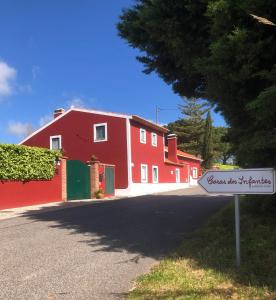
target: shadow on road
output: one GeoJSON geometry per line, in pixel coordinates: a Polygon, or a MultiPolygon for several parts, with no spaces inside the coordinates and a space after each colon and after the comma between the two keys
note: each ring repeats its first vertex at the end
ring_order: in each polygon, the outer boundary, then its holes
{"type": "MultiPolygon", "coordinates": [[[[70,234],[80,233],[85,235],[85,239],[79,242],[86,243],[91,246],[92,251],[124,251],[137,254],[134,259],[137,263],[140,257],[150,257],[159,259],[165,255],[174,248],[178,246],[185,236],[189,234],[207,220],[209,216],[230,201],[230,197],[209,197],[202,195],[194,196],[172,195],[151,195],[113,201],[105,201],[77,207],[61,210],[30,215],[26,214],[27,218],[32,220],[49,222],[48,226],[55,228],[66,228],[70,234]],[[92,237],[87,240],[87,236],[92,237]]],[[[44,212],[42,207],[40,212],[44,212]]]]}

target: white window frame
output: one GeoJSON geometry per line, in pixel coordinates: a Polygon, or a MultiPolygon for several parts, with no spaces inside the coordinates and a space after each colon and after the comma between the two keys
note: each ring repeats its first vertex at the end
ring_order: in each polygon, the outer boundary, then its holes
{"type": "Polygon", "coordinates": [[[152,132],[151,136],[152,146],[157,147],[157,134],[153,132],[152,132]],[[155,144],[154,141],[154,136],[155,138],[155,144]]]}
{"type": "Polygon", "coordinates": [[[159,181],[159,175],[158,166],[152,166],[152,183],[158,183],[159,181]],[[154,180],[154,169],[158,170],[157,171],[157,180],[154,180]]]}
{"type": "Polygon", "coordinates": [[[60,139],[59,140],[59,144],[60,146],[59,150],[63,149],[62,148],[62,136],[60,135],[56,135],[54,136],[50,136],[50,150],[53,150],[53,145],[52,140],[56,138],[60,139]]]}
{"type": "Polygon", "coordinates": [[[197,167],[193,167],[192,170],[192,177],[194,178],[198,178],[198,168],[197,167]]]}
{"type": "Polygon", "coordinates": [[[146,164],[141,164],[141,173],[140,171],[141,175],[141,183],[147,183],[148,181],[148,165],[146,164]],[[143,173],[143,170],[142,172],[143,168],[144,166],[146,169],[146,179],[143,179],[143,175],[142,177],[143,173]]]}
{"type": "Polygon", "coordinates": [[[175,177],[176,183],[180,183],[181,182],[180,173],[180,169],[176,168],[175,171],[175,177]]]}
{"type": "Polygon", "coordinates": [[[144,128],[140,128],[140,143],[146,144],[146,130],[144,128]],[[145,138],[143,141],[142,136],[142,132],[144,132],[144,136],[145,138]]]}
{"type": "Polygon", "coordinates": [[[108,140],[107,131],[107,123],[96,123],[98,124],[94,124],[93,127],[94,131],[93,129],[94,135],[94,142],[104,142],[108,140]],[[96,139],[96,131],[97,127],[101,127],[99,126],[104,126],[105,128],[105,139],[99,140],[96,139]]]}

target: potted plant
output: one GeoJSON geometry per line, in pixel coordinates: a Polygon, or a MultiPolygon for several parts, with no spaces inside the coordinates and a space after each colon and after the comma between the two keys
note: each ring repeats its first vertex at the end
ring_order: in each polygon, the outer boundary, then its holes
{"type": "Polygon", "coordinates": [[[95,193],[94,194],[96,199],[103,199],[104,197],[104,191],[100,188],[99,190],[95,191],[95,193]]]}

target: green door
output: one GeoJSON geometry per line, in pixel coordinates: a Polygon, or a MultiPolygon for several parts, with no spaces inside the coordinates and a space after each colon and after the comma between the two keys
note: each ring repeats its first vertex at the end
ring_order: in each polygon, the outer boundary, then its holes
{"type": "Polygon", "coordinates": [[[70,200],[89,199],[91,198],[90,183],[90,170],[89,166],[78,160],[67,160],[67,199],[70,200]]]}
{"type": "Polygon", "coordinates": [[[113,195],[114,193],[114,183],[115,185],[114,178],[114,167],[105,166],[105,194],[113,195]]]}

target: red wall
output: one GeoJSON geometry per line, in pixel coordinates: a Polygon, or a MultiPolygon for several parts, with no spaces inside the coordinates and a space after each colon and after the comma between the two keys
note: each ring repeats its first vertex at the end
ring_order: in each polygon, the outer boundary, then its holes
{"type": "Polygon", "coordinates": [[[0,210],[31,205],[41,204],[53,202],[62,201],[62,183],[61,168],[59,165],[58,170],[58,174],[55,175],[52,180],[40,181],[32,181],[24,183],[16,181],[0,181],[0,210]]]}
{"type": "Polygon", "coordinates": [[[201,175],[201,168],[200,161],[198,161],[182,157],[179,156],[178,159],[179,157],[179,162],[184,163],[188,165],[190,170],[190,175],[192,176],[193,172],[192,174],[192,168],[195,167],[197,168],[197,172],[198,176],[193,178],[194,179],[198,179],[201,175]]]}
{"type": "Polygon", "coordinates": [[[132,163],[134,164],[132,167],[132,179],[134,183],[141,183],[141,164],[148,164],[148,183],[152,183],[152,166],[158,166],[159,178],[159,183],[175,183],[176,181],[175,169],[180,169],[180,182],[188,182],[188,171],[186,166],[178,166],[166,164],[164,162],[164,154],[163,133],[156,131],[155,130],[131,120],[131,136],[132,158],[132,163]],[[140,143],[140,128],[146,129],[146,144],[140,143]],[[157,134],[157,147],[152,146],[151,139],[151,133],[153,132],[157,134]]]}
{"type": "Polygon", "coordinates": [[[99,160],[103,163],[116,165],[115,173],[116,179],[115,188],[127,188],[128,184],[127,169],[127,156],[126,119],[115,117],[89,113],[76,111],[72,111],[29,139],[23,144],[33,146],[38,146],[46,148],[50,148],[50,136],[58,135],[62,135],[62,147],[65,152],[64,155],[71,159],[81,160],[86,163],[90,159],[92,155],[96,155],[99,160]],[[98,123],[107,123],[107,131],[108,141],[98,142],[94,143],[93,130],[93,125],[98,123]]]}

